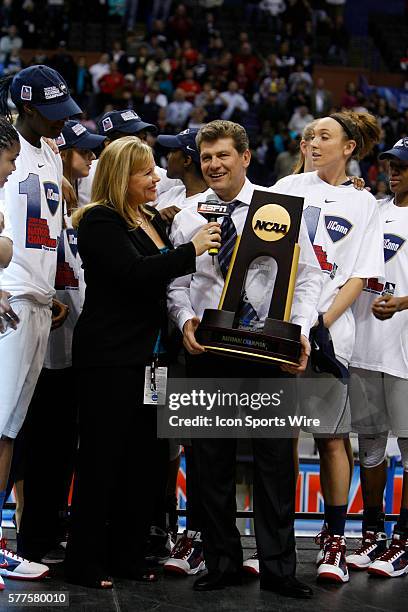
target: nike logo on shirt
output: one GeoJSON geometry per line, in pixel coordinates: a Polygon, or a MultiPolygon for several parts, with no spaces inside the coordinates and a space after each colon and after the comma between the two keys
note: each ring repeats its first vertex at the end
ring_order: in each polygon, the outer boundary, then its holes
{"type": "Polygon", "coordinates": [[[396,221],[394,220],[386,220],[385,222],[387,223],[394,222],[396,221]]]}
{"type": "Polygon", "coordinates": [[[41,168],[45,166],[45,164],[38,164],[38,167],[41,168]]]}
{"type": "Polygon", "coordinates": [[[327,203],[333,203],[337,201],[332,201],[325,199],[324,202],[327,203]]]}

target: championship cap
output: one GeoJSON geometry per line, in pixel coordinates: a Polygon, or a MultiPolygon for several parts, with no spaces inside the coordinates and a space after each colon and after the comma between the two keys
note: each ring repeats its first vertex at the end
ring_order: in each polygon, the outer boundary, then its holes
{"type": "Polygon", "coordinates": [[[195,128],[189,128],[176,135],[158,135],[157,142],[163,147],[171,149],[181,149],[185,154],[190,156],[195,162],[200,163],[200,156],[195,139],[199,130],[195,128]]]}
{"type": "Polygon", "coordinates": [[[158,128],[152,124],[143,122],[134,110],[124,110],[122,111],[111,111],[106,113],[97,121],[97,125],[99,134],[109,137],[109,132],[121,132],[125,134],[134,135],[143,130],[147,130],[156,133],[158,128]]]}
{"type": "Polygon", "coordinates": [[[104,142],[105,137],[100,135],[94,134],[87,130],[87,128],[77,121],[73,120],[69,120],[65,124],[61,133],[55,140],[56,143],[60,150],[63,150],[74,147],[82,149],[88,149],[92,150],[100,146],[104,142]]]}
{"type": "Polygon", "coordinates": [[[13,102],[17,107],[27,102],[36,109],[48,120],[59,120],[83,113],[81,109],[71,97],[67,84],[58,72],[48,66],[42,65],[35,65],[24,69],[17,73],[13,79],[10,86],[10,94],[13,102]]]}
{"type": "Polygon", "coordinates": [[[408,137],[404,137],[395,143],[392,149],[386,151],[382,153],[377,158],[381,160],[384,159],[388,159],[391,157],[395,157],[403,161],[408,161],[408,137]]]}

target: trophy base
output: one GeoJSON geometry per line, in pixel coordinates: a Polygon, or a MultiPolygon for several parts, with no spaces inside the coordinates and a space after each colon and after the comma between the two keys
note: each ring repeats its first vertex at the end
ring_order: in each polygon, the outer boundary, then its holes
{"type": "Polygon", "coordinates": [[[244,329],[232,328],[235,316],[234,312],[212,309],[205,309],[202,320],[196,331],[197,341],[210,352],[219,353],[238,358],[263,362],[270,361],[298,366],[301,350],[300,338],[301,326],[284,321],[266,318],[263,331],[257,332],[244,329]]]}

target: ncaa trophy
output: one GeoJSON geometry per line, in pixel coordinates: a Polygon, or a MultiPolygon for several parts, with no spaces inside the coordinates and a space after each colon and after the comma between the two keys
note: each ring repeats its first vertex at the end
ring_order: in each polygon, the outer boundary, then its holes
{"type": "MultiPolygon", "coordinates": [[[[237,239],[226,278],[218,309],[206,309],[196,332],[197,340],[210,352],[263,362],[270,361],[298,365],[301,349],[300,338],[301,326],[289,323],[300,250],[298,240],[304,200],[299,197],[262,191],[254,191],[242,234],[237,239]],[[238,312],[240,308],[248,269],[252,261],[263,256],[273,258],[277,265],[277,273],[268,313],[263,328],[255,331],[238,327],[238,312]]],[[[221,210],[223,205],[219,203],[221,216],[226,213],[221,210]]]]}

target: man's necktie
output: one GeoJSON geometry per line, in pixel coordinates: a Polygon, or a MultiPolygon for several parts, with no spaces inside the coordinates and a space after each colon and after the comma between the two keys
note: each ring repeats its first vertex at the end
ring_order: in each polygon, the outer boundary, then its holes
{"type": "MultiPolygon", "coordinates": [[[[243,203],[236,200],[228,204],[228,215],[223,218],[221,229],[221,247],[218,254],[218,260],[223,277],[226,278],[235,244],[237,239],[237,232],[232,218],[232,214],[235,209],[243,203]]],[[[256,311],[248,300],[245,290],[243,290],[238,311],[239,321],[239,327],[250,328],[253,323],[260,321],[256,311]]]]}

